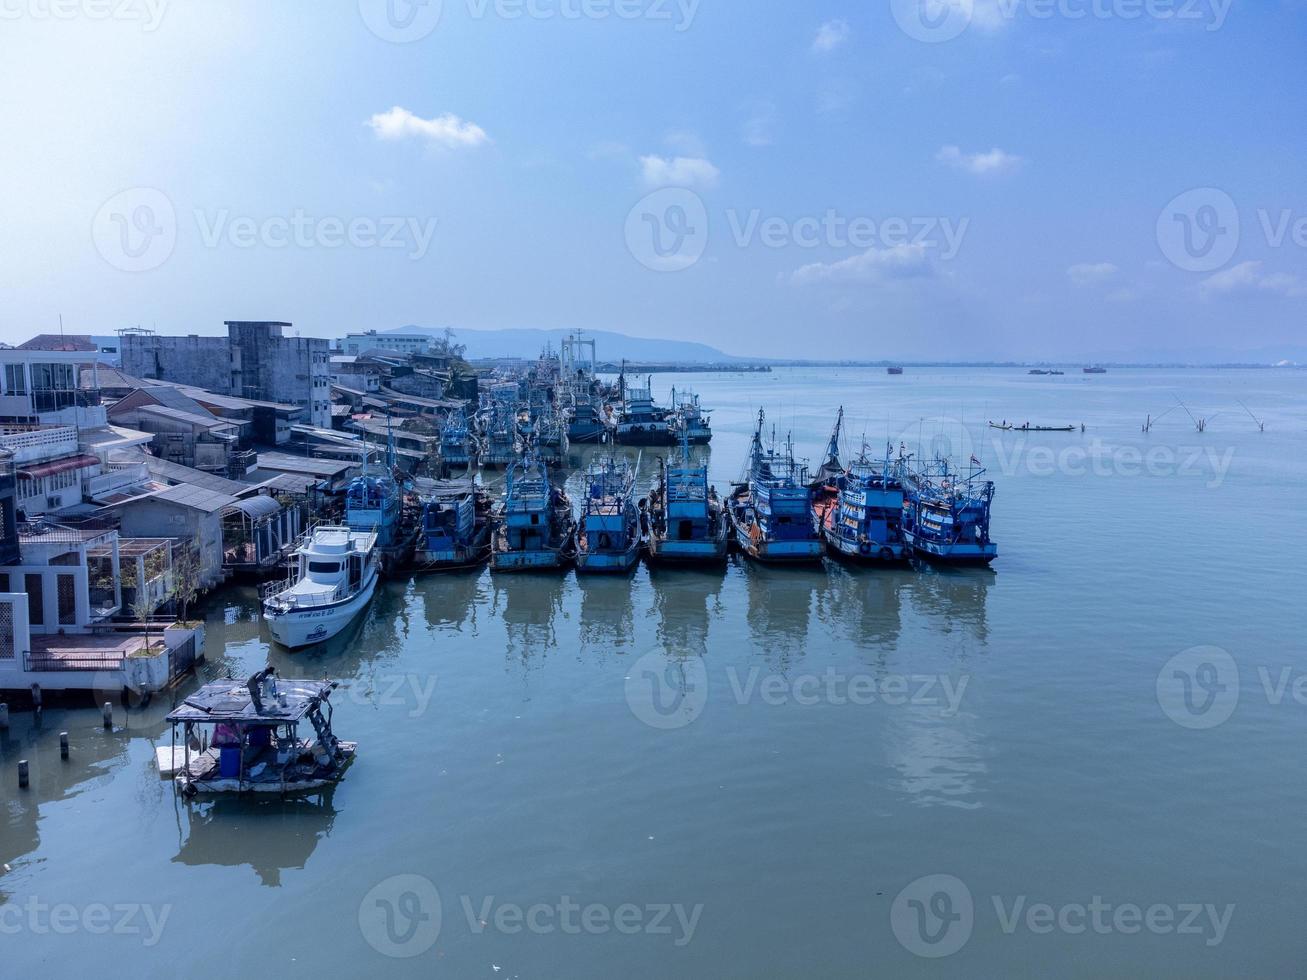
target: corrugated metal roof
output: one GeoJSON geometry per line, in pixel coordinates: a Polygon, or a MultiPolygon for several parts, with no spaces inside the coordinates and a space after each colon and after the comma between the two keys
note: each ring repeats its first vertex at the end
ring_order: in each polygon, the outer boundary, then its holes
{"type": "Polygon", "coordinates": [[[342,474],[359,464],[355,462],[303,457],[280,453],[259,453],[257,466],[261,469],[295,473],[307,473],[329,478],[342,474]]]}
{"type": "Polygon", "coordinates": [[[257,520],[277,514],[282,508],[279,502],[268,496],[253,496],[236,501],[223,510],[227,512],[240,511],[253,520],[257,520]]]}
{"type": "Polygon", "coordinates": [[[237,502],[234,496],[195,486],[182,484],[155,493],[154,498],[209,513],[214,513],[237,502]]]}
{"type": "Polygon", "coordinates": [[[158,416],[207,428],[236,428],[236,424],[228,420],[220,419],[204,411],[201,406],[195,405],[201,414],[164,405],[145,405],[135,409],[141,413],[158,416]]]}
{"type": "Polygon", "coordinates": [[[217,492],[235,496],[250,488],[244,484],[180,464],[155,457],[147,457],[143,459],[152,475],[173,483],[193,485],[217,492]]]}

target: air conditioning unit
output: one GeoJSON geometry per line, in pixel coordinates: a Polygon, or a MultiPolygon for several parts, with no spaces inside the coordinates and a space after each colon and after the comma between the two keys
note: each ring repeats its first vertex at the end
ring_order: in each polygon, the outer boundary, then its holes
{"type": "Polygon", "coordinates": [[[55,510],[60,508],[62,504],[62,498],[58,495],[48,495],[46,499],[46,505],[48,509],[55,510]]]}

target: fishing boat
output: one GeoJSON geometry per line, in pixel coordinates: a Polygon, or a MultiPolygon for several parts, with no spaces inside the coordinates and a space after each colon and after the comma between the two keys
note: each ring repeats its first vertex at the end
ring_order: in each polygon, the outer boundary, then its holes
{"type": "Polygon", "coordinates": [[[578,573],[622,573],[630,571],[638,563],[641,547],[640,518],[634,495],[635,476],[630,462],[623,457],[604,457],[595,461],[587,471],[586,480],[587,489],[577,532],[576,561],[578,573]]]}
{"type": "Polygon", "coordinates": [[[1085,367],[1082,372],[1087,375],[1101,375],[1109,373],[1105,367],[1093,366],[1095,367],[1085,367]]]}
{"type": "Polygon", "coordinates": [[[552,484],[546,467],[529,449],[508,469],[506,490],[493,535],[491,566],[493,571],[510,572],[561,569],[569,565],[575,557],[575,527],[571,503],[565,492],[552,484]]]}
{"type": "Polygon", "coordinates": [[[462,411],[450,412],[441,428],[440,441],[441,462],[447,474],[469,471],[477,464],[477,442],[462,411]]]}
{"type": "Polygon", "coordinates": [[[675,388],[672,392],[672,402],[674,414],[672,435],[679,441],[683,431],[691,445],[707,445],[711,442],[712,434],[709,413],[701,407],[699,396],[691,392],[682,392],[679,396],[675,388]]]}
{"type": "Polygon", "coordinates": [[[892,376],[900,376],[904,374],[904,368],[900,367],[890,367],[887,369],[887,373],[892,376]]]}
{"type": "Polygon", "coordinates": [[[865,443],[859,455],[847,469],[840,464],[839,445],[843,416],[841,406],[828,448],[827,458],[811,486],[814,508],[821,534],[829,554],[836,558],[855,562],[880,563],[903,560],[906,552],[901,526],[904,499],[903,484],[894,473],[889,449],[883,462],[870,460],[865,443]]]}
{"type": "Polygon", "coordinates": [[[729,522],[723,502],[708,481],[708,466],[693,464],[690,454],[688,432],[682,430],[680,461],[673,466],[661,461],[660,474],[649,497],[649,559],[653,563],[711,565],[726,562],[729,548],[729,522]]]}
{"type": "Polygon", "coordinates": [[[293,578],[285,582],[269,584],[263,591],[263,616],[274,639],[285,647],[296,649],[322,642],[341,632],[369,603],[375,590],[379,573],[377,533],[344,527],[320,526],[311,530],[292,555],[295,563],[293,578]]]}
{"type": "Polygon", "coordinates": [[[746,481],[734,488],[728,508],[737,546],[749,558],[764,562],[788,563],[820,561],[823,551],[823,543],[818,530],[807,480],[807,468],[796,461],[788,439],[783,451],[776,448],[774,433],[770,450],[763,447],[762,436],[765,414],[760,410],[757,428],[753,437],[746,481]]]}
{"type": "Polygon", "coordinates": [[[339,686],[336,681],[279,679],[270,667],[243,681],[228,680],[207,684],[179,704],[166,718],[172,726],[172,745],[156,750],[161,775],[172,776],[181,793],[188,798],[203,794],[276,794],[283,797],[320,791],[340,781],[357,754],[357,743],[340,741],[333,732],[331,694],[339,686]]]}
{"type": "Polygon", "coordinates": [[[641,388],[626,387],[622,409],[616,425],[616,436],[618,444],[628,446],[664,446],[673,444],[671,428],[665,412],[654,407],[651,386],[641,388]]]}
{"type": "Polygon", "coordinates": [[[990,421],[988,426],[993,429],[1004,431],[1031,432],[1073,432],[1082,427],[1073,425],[1063,426],[1051,426],[1033,425],[1028,423],[1018,426],[1007,422],[997,423],[990,421]]]}
{"type": "Polygon", "coordinates": [[[375,535],[375,545],[383,573],[389,574],[404,566],[411,555],[416,539],[415,529],[406,525],[404,518],[404,490],[394,476],[396,455],[393,434],[388,439],[384,465],[379,471],[370,467],[371,449],[365,447],[363,472],[348,484],[345,497],[345,523],[352,531],[369,532],[375,535]]]}
{"type": "Polygon", "coordinates": [[[965,474],[953,469],[949,461],[941,459],[921,468],[914,466],[910,457],[904,457],[898,463],[897,470],[904,487],[903,534],[906,544],[918,556],[932,562],[960,564],[988,564],[997,557],[997,545],[989,538],[991,507],[995,491],[993,482],[982,478],[986,472],[973,457],[965,474]]]}
{"type": "Polygon", "coordinates": [[[418,481],[418,495],[421,505],[419,539],[414,556],[414,564],[418,569],[428,571],[448,571],[478,566],[489,559],[491,549],[492,507],[488,493],[472,480],[418,481]]]}

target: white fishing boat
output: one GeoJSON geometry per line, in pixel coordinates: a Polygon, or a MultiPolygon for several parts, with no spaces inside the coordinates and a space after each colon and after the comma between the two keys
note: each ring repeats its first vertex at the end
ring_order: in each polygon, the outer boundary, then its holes
{"type": "Polygon", "coordinates": [[[295,553],[297,567],[291,581],[271,585],[263,595],[263,612],[273,638],[282,645],[295,649],[326,641],[341,632],[370,602],[378,580],[379,561],[376,532],[352,530],[347,527],[324,526],[313,529],[295,553]]]}

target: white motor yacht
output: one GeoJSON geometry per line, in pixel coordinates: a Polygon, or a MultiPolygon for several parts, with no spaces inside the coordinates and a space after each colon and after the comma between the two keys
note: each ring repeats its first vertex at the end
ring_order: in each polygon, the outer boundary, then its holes
{"type": "Polygon", "coordinates": [[[272,585],[264,594],[263,613],[273,637],[279,644],[295,649],[323,642],[341,632],[370,602],[378,580],[379,564],[376,532],[327,526],[314,528],[294,553],[298,563],[295,575],[289,582],[272,585]]]}

